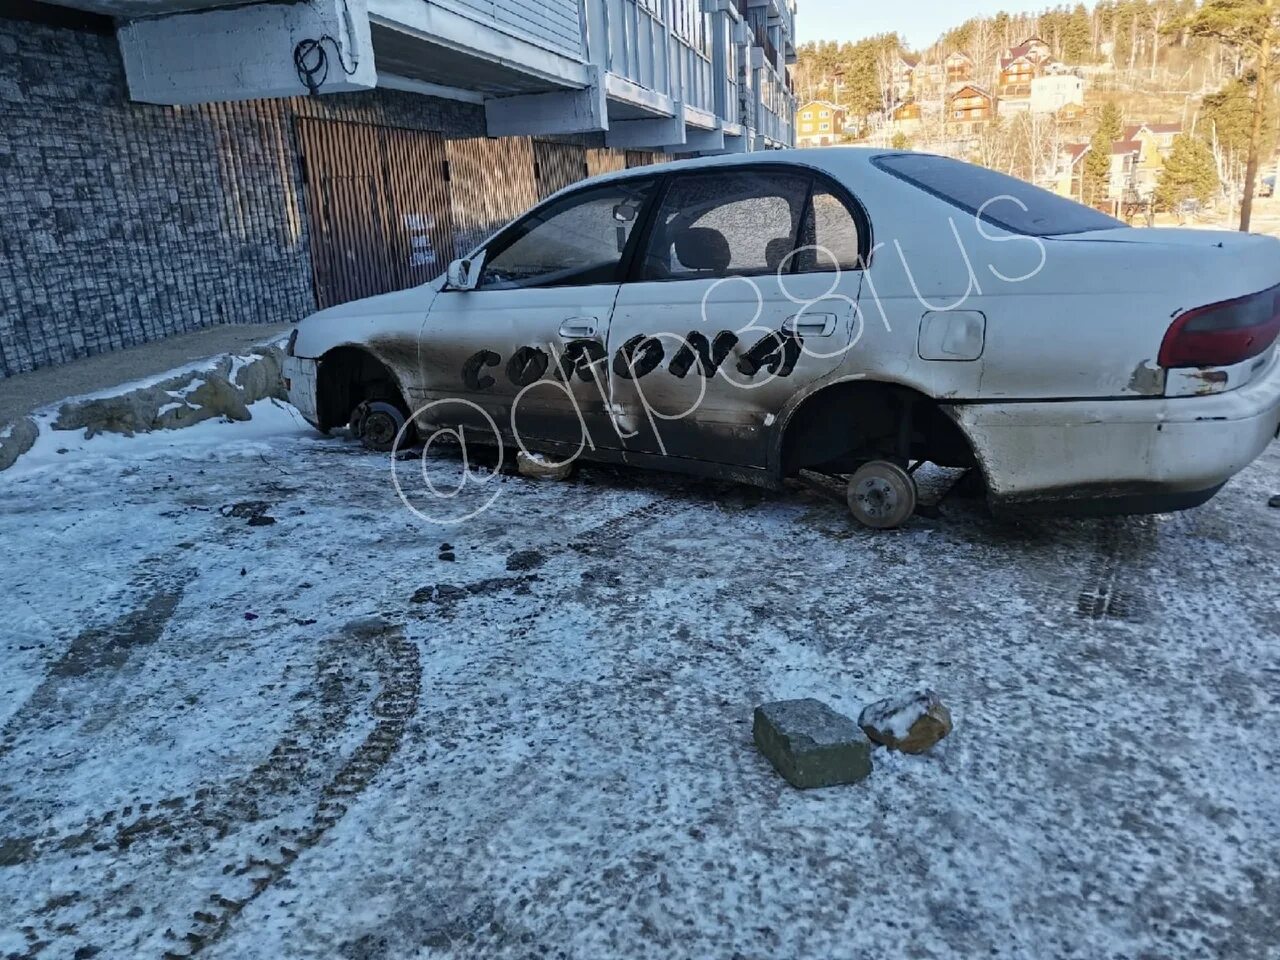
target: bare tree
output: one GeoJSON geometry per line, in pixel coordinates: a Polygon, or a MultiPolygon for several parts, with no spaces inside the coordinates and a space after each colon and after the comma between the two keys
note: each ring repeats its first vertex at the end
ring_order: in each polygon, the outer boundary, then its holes
{"type": "Polygon", "coordinates": [[[1003,47],[1001,39],[997,34],[993,21],[981,16],[976,21],[971,32],[968,54],[974,62],[974,80],[981,85],[988,88],[992,87],[996,73],[996,62],[1003,47]]]}
{"type": "Polygon", "coordinates": [[[1168,20],[1169,12],[1163,4],[1157,3],[1150,8],[1151,39],[1151,79],[1155,80],[1157,76],[1159,47],[1161,33],[1168,20]]]}
{"type": "Polygon", "coordinates": [[[888,116],[897,104],[897,84],[896,67],[901,52],[886,45],[878,52],[876,62],[877,82],[880,93],[880,104],[883,114],[888,116]]]}

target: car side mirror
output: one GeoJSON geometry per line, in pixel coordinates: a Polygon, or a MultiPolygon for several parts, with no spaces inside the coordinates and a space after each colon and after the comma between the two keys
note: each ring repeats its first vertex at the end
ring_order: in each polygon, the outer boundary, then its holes
{"type": "Polygon", "coordinates": [[[473,290],[478,286],[480,270],[483,264],[483,255],[475,258],[465,258],[452,261],[448,266],[446,289],[457,291],[468,291],[473,290]]]}

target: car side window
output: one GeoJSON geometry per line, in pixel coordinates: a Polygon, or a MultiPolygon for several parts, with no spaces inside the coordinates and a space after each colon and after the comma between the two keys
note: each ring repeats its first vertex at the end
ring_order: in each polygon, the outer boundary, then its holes
{"type": "Polygon", "coordinates": [[[796,270],[803,273],[828,272],[861,268],[858,219],[846,203],[821,184],[816,184],[810,206],[807,211],[801,233],[801,246],[806,247],[797,256],[796,270]]]}
{"type": "Polygon", "coordinates": [[[673,180],[657,214],[640,272],[642,280],[700,279],[775,273],[793,251],[809,193],[810,177],[780,168],[776,171],[713,172],[682,175],[673,180]]]}
{"type": "Polygon", "coordinates": [[[576,193],[531,214],[496,239],[486,259],[478,290],[494,290],[560,286],[580,286],[619,282],[622,257],[654,183],[653,179],[610,184],[576,193]]]}

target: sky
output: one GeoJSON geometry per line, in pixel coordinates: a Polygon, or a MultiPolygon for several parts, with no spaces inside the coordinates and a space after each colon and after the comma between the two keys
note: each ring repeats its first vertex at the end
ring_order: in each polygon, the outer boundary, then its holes
{"type": "Polygon", "coordinates": [[[917,49],[930,45],[947,29],[979,14],[991,15],[1002,10],[1013,12],[1040,10],[1054,4],[1048,0],[1029,2],[1022,0],[902,0],[896,3],[866,2],[862,0],[798,0],[797,31],[801,43],[821,40],[854,41],[881,33],[896,32],[904,35],[911,47],[917,49]]]}

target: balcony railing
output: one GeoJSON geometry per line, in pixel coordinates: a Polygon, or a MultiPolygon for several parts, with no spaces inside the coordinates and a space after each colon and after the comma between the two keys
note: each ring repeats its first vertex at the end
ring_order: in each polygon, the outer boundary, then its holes
{"type": "Polygon", "coordinates": [[[672,68],[667,26],[661,18],[659,12],[636,0],[588,0],[588,22],[596,25],[590,51],[590,59],[603,68],[648,90],[669,94],[671,87],[672,68]]]}
{"type": "Polygon", "coordinates": [[[767,59],[776,71],[779,61],[777,48],[769,37],[767,26],[755,26],[755,43],[764,50],[767,59]]]}
{"type": "Polygon", "coordinates": [[[757,71],[757,80],[759,84],[759,108],[755,117],[757,134],[782,144],[791,144],[794,121],[794,98],[786,88],[784,79],[777,71],[766,67],[757,71]]]}
{"type": "Polygon", "coordinates": [[[545,0],[529,6],[510,0],[465,0],[457,12],[468,19],[554,52],[571,57],[582,56],[581,25],[581,12],[578,0],[545,0]]]}

